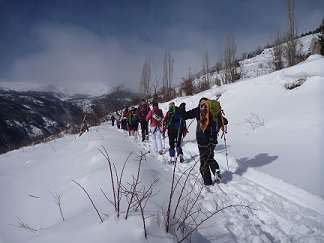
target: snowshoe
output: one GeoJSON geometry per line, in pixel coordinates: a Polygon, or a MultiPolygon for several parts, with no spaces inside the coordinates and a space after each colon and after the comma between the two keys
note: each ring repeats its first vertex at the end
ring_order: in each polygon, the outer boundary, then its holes
{"type": "Polygon", "coordinates": [[[180,161],[179,159],[180,163],[181,163],[185,162],[184,161],[183,155],[181,155],[183,154],[179,155],[180,161]]]}
{"type": "Polygon", "coordinates": [[[204,185],[204,187],[206,190],[206,192],[211,193],[212,193],[211,187],[213,186],[211,185],[204,185]]]}
{"type": "Polygon", "coordinates": [[[220,183],[222,178],[221,175],[220,170],[217,170],[214,177],[214,183],[220,184],[218,183],[220,183]]]}
{"type": "Polygon", "coordinates": [[[169,162],[170,164],[174,164],[176,162],[176,158],[175,157],[171,157],[169,162]]]}

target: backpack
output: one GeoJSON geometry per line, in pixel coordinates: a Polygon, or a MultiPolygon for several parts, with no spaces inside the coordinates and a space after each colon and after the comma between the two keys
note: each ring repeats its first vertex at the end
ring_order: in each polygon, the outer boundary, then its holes
{"type": "MultiPolygon", "coordinates": [[[[208,125],[209,121],[210,118],[218,124],[218,115],[221,114],[223,124],[221,125],[224,125],[224,129],[226,130],[226,125],[228,124],[228,120],[224,117],[224,113],[222,109],[219,101],[215,100],[206,100],[205,104],[206,106],[208,105],[210,116],[205,113],[204,114],[204,109],[201,110],[201,117],[200,121],[201,125],[200,125],[202,130],[205,131],[208,125]]],[[[220,127],[219,125],[219,127],[218,130],[220,127]]]]}
{"type": "Polygon", "coordinates": [[[168,121],[166,125],[167,128],[172,128],[170,127],[179,128],[180,126],[180,122],[182,118],[179,110],[178,107],[175,107],[175,110],[173,114],[171,115],[170,111],[169,113],[169,117],[168,121]]]}
{"type": "Polygon", "coordinates": [[[149,111],[149,108],[147,104],[143,104],[139,106],[138,112],[140,119],[145,119],[146,116],[149,111]]]}
{"type": "Polygon", "coordinates": [[[222,110],[220,104],[217,100],[208,100],[209,107],[212,118],[215,121],[217,121],[217,117],[220,111],[221,112],[222,110]]]}
{"type": "Polygon", "coordinates": [[[153,111],[152,116],[153,120],[154,118],[158,123],[162,123],[161,122],[163,118],[163,114],[161,110],[160,109],[156,111],[153,111]]]}

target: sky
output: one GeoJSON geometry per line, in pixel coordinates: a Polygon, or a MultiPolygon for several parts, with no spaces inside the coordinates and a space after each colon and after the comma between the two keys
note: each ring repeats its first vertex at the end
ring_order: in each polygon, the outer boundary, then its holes
{"type": "MultiPolygon", "coordinates": [[[[138,89],[143,63],[147,58],[152,63],[152,83],[160,83],[162,72],[162,62],[165,51],[169,51],[174,59],[174,84],[178,83],[189,71],[196,72],[201,71],[203,54],[208,52],[211,65],[222,59],[224,47],[224,37],[229,34],[234,36],[239,54],[251,51],[270,42],[276,32],[286,30],[287,13],[285,0],[158,0],[119,0],[115,1],[105,0],[0,0],[0,82],[21,82],[27,85],[34,83],[41,85],[52,84],[60,88],[65,87],[71,92],[95,93],[105,91],[120,85],[133,90],[138,89]]],[[[324,17],[324,0],[295,0],[297,25],[299,33],[315,29],[324,17]]]]}

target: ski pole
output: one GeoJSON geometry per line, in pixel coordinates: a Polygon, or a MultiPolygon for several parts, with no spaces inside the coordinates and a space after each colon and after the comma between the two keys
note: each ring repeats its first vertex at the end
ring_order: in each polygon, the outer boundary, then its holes
{"type": "Polygon", "coordinates": [[[225,132],[223,133],[224,137],[225,150],[226,154],[225,152],[226,158],[227,166],[228,172],[229,170],[228,155],[227,146],[226,138],[225,133],[225,132]]]}
{"type": "Polygon", "coordinates": [[[188,130],[189,128],[195,119],[194,117],[191,122],[189,124],[187,128],[188,130]]]}

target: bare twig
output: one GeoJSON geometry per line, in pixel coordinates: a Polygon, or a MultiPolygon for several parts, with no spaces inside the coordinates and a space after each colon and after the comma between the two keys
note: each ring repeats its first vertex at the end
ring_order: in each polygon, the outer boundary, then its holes
{"type": "Polygon", "coordinates": [[[166,214],[166,231],[168,234],[170,227],[170,220],[171,206],[174,193],[174,188],[175,174],[177,161],[176,163],[175,161],[174,165],[172,177],[171,188],[169,197],[168,208],[166,214]]]}
{"type": "Polygon", "coordinates": [[[62,198],[62,194],[59,194],[55,192],[56,193],[51,193],[59,209],[60,215],[63,221],[65,221],[64,214],[63,216],[62,204],[61,200],[62,198]]]}
{"type": "Polygon", "coordinates": [[[102,145],[102,150],[100,149],[98,149],[99,151],[105,158],[108,163],[109,167],[110,174],[111,180],[111,184],[113,192],[114,206],[116,211],[117,209],[116,195],[115,188],[115,184],[113,174],[112,168],[112,164],[108,153],[105,147],[103,146],[102,145]]]}
{"type": "Polygon", "coordinates": [[[142,162],[146,154],[141,152],[141,155],[139,157],[139,163],[136,177],[134,182],[133,182],[131,195],[130,198],[126,212],[125,217],[126,220],[128,217],[129,211],[131,207],[131,205],[133,201],[135,192],[136,192],[136,187],[138,186],[139,182],[139,178],[141,167],[142,162]]]}
{"type": "Polygon", "coordinates": [[[144,209],[142,205],[141,201],[138,196],[139,195],[135,194],[136,199],[139,205],[141,212],[142,219],[144,232],[145,239],[147,239],[147,233],[144,214],[144,209]]]}
{"type": "Polygon", "coordinates": [[[97,214],[100,219],[101,223],[103,223],[103,220],[98,210],[90,196],[83,186],[74,180],[72,180],[72,182],[79,186],[85,193],[89,199],[93,207],[97,213],[97,214]]]}
{"type": "Polygon", "coordinates": [[[16,217],[17,219],[17,225],[10,225],[27,231],[29,231],[35,233],[39,231],[33,227],[32,227],[24,222],[18,217],[16,217]]]}
{"type": "Polygon", "coordinates": [[[249,206],[242,205],[238,204],[237,205],[233,204],[234,205],[229,205],[221,208],[221,209],[216,210],[208,215],[208,216],[203,219],[193,228],[179,241],[177,242],[180,243],[184,241],[184,240],[190,236],[191,236],[192,233],[198,229],[201,225],[220,212],[232,207],[242,207],[249,208],[249,206]]]}
{"type": "MultiPolygon", "coordinates": [[[[179,207],[179,204],[183,195],[184,190],[186,186],[187,182],[192,171],[195,167],[198,162],[198,159],[190,169],[185,179],[185,181],[182,186],[181,190],[179,194],[178,201],[177,199],[175,210],[174,208],[173,219],[174,219],[176,215],[178,207],[179,207]]],[[[185,174],[185,172],[181,175],[181,176],[185,174]]],[[[181,180],[181,177],[180,178],[181,180]]]]}

